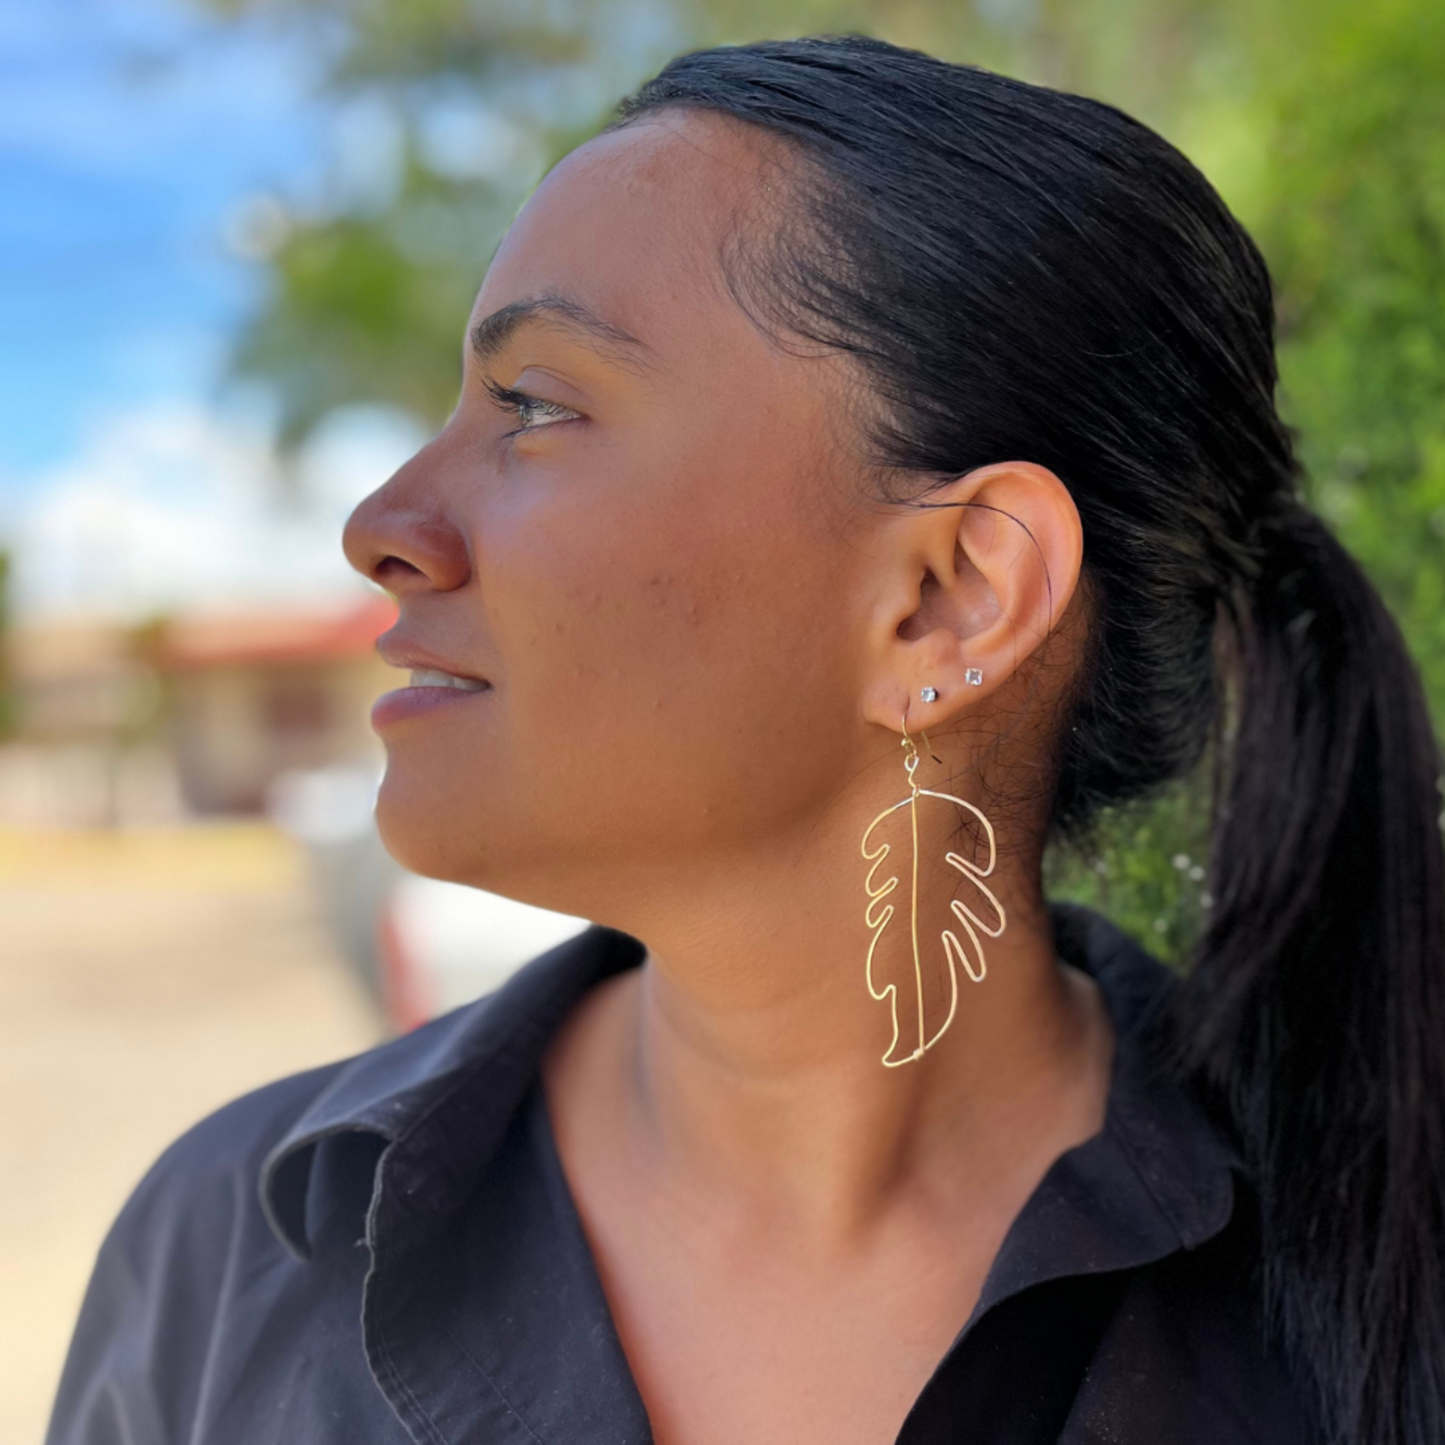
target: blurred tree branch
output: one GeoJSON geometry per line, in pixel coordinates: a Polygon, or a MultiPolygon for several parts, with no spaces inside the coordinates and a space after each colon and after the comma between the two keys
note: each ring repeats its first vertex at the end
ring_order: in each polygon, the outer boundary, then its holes
{"type": "Polygon", "coordinates": [[[281,404],[284,440],[299,441],[335,406],[354,401],[393,402],[438,425],[454,401],[461,323],[502,231],[542,172],[599,125],[618,97],[673,54],[693,46],[759,36],[861,30],[953,58],[994,65],[1039,81],[1105,95],[1124,88],[1134,110],[1165,125],[1176,109],[1181,80],[1218,48],[1222,0],[839,0],[629,0],[578,0],[525,9],[492,0],[196,0],[220,13],[287,27],[325,55],[326,90],[339,101],[365,98],[384,108],[400,135],[401,164],[384,202],[342,200],[288,216],[265,250],[270,292],[234,354],[237,372],[271,383],[281,404]],[[464,120],[500,116],[522,139],[516,164],[473,175],[455,145],[439,156],[438,115],[464,120]]]}

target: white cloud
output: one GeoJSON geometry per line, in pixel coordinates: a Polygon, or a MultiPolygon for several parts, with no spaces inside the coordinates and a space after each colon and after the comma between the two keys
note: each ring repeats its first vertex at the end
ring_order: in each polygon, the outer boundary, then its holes
{"type": "Polygon", "coordinates": [[[163,611],[302,604],[354,594],[365,585],[349,570],[340,551],[341,527],[354,504],[384,480],[421,440],[413,428],[399,419],[368,411],[336,416],[294,467],[295,487],[289,492],[267,433],[257,426],[192,405],[167,403],[113,416],[95,427],[72,460],[27,482],[23,507],[6,532],[16,562],[15,601],[20,615],[99,614],[134,620],[163,611]]]}

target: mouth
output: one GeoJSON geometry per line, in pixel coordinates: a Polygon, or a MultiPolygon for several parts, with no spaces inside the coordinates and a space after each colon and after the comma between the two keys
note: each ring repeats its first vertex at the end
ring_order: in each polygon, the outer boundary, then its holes
{"type": "Polygon", "coordinates": [[[436,669],[422,668],[411,670],[409,676],[409,688],[447,688],[465,692],[478,692],[488,690],[491,685],[483,680],[450,674],[436,669]]]}
{"type": "Polygon", "coordinates": [[[410,668],[407,686],[385,693],[374,705],[371,716],[372,728],[379,733],[405,721],[423,716],[436,710],[460,704],[477,695],[491,691],[491,684],[486,680],[454,674],[431,667],[410,668]]]}

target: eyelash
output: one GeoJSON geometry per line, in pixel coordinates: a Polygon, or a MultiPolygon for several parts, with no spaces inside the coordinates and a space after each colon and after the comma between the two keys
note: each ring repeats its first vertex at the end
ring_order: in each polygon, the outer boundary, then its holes
{"type": "Polygon", "coordinates": [[[548,413],[561,413],[554,420],[569,420],[579,416],[576,412],[564,406],[500,384],[488,379],[484,384],[493,401],[499,408],[512,414],[524,423],[505,435],[512,436],[526,431],[540,429],[536,424],[526,424],[527,414],[537,411],[548,413]]]}

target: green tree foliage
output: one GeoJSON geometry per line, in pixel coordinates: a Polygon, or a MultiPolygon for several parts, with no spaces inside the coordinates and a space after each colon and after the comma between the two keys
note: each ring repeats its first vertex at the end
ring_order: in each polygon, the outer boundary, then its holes
{"type": "Polygon", "coordinates": [[[496,0],[207,0],[222,13],[266,17],[331,56],[327,88],[338,104],[364,100],[385,113],[399,133],[400,160],[385,198],[335,199],[294,212],[265,242],[271,291],[236,351],[236,371],[271,384],[280,403],[285,440],[298,442],[337,405],[359,402],[395,403],[438,425],[455,400],[462,321],[505,225],[545,168],[595,130],[618,98],[672,54],[692,46],[758,37],[859,30],[954,58],[990,64],[1035,80],[1105,94],[1124,87],[1130,107],[1156,120],[1167,113],[1181,76],[1217,48],[1215,0],[981,0],[976,6],[948,0],[595,0],[544,7],[520,7],[496,0]],[[438,121],[460,127],[500,117],[519,139],[515,164],[481,175],[456,146],[437,147],[438,121]]]}
{"type": "MultiPolygon", "coordinates": [[[[1390,0],[1364,7],[1333,0],[1270,0],[1233,14],[1215,13],[1208,61],[1161,127],[1204,167],[1261,242],[1277,285],[1283,410],[1297,432],[1307,494],[1369,571],[1400,621],[1423,673],[1437,723],[1445,717],[1445,8],[1429,0],[1390,0]]],[[[1150,807],[1107,818],[1084,854],[1052,859],[1055,891],[1098,904],[1167,957],[1183,957],[1204,913],[1196,860],[1205,853],[1203,779],[1196,779],[1150,807]]]]}
{"type": "Polygon", "coordinates": [[[455,399],[463,323],[496,244],[525,196],[550,164],[586,137],[639,64],[631,52],[647,30],[648,9],[594,4],[523,6],[488,0],[199,0],[225,15],[274,24],[329,58],[326,93],[343,117],[363,108],[372,120],[374,157],[352,155],[350,170],[373,168],[369,185],[334,186],[332,194],[280,201],[269,197],[245,249],[264,258],[270,285],[233,356],[237,374],[269,384],[279,404],[283,442],[301,442],[335,407],[362,402],[400,406],[433,426],[443,421],[455,399]]]}
{"type": "Polygon", "coordinates": [[[334,408],[359,402],[398,406],[434,424],[442,420],[456,396],[461,328],[484,269],[484,259],[457,240],[461,235],[496,237],[504,205],[494,186],[478,182],[449,184],[410,158],[396,193],[379,214],[336,214],[292,227],[270,256],[271,299],[245,333],[234,358],[237,371],[269,382],[280,399],[283,441],[298,442],[334,408]]]}
{"type": "Polygon", "coordinates": [[[1281,358],[1286,412],[1297,426],[1312,499],[1366,564],[1402,623],[1422,667],[1437,718],[1445,718],[1445,5],[1386,3],[1319,11],[1330,23],[1310,29],[1275,102],[1257,229],[1280,285],[1281,358]]]}
{"type": "MultiPolygon", "coordinates": [[[[312,36],[331,58],[330,88],[339,101],[364,97],[387,110],[401,138],[389,192],[293,214],[269,245],[270,293],[237,351],[237,368],[276,386],[288,438],[299,439],[334,406],[359,400],[398,404],[437,425],[454,403],[462,322],[497,239],[544,167],[589,134],[615,99],[679,49],[766,36],[858,30],[1112,101],[1159,128],[1197,161],[1260,239],[1279,287],[1284,408],[1300,434],[1309,495],[1382,585],[1420,660],[1438,717],[1445,717],[1445,5],[1429,0],[1041,0],[609,0],[519,6],[498,0],[208,0],[214,9],[261,14],[312,36]],[[437,146],[437,117],[503,120],[514,141],[511,164],[469,167],[464,146],[437,146]]],[[[1050,890],[1097,904],[1167,957],[1183,957],[1205,908],[1206,783],[1201,777],[1107,819],[1086,847],[1048,860],[1050,890]]]]}

